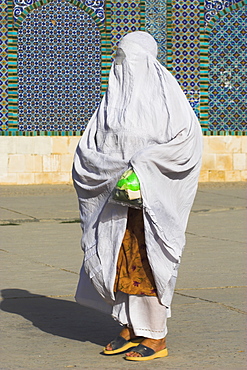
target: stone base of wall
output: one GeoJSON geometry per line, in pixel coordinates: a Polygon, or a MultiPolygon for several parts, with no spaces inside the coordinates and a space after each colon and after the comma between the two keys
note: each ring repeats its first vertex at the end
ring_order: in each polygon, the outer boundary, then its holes
{"type": "Polygon", "coordinates": [[[203,160],[199,182],[224,182],[247,181],[247,136],[204,136],[204,141],[203,160]]]}
{"type": "MultiPolygon", "coordinates": [[[[45,184],[64,184],[72,182],[71,173],[73,158],[76,147],[80,137],[8,137],[0,136],[0,184],[4,185],[45,184]]],[[[222,182],[243,181],[247,181],[247,137],[227,136],[204,136],[204,143],[203,162],[199,182],[222,182]]]]}
{"type": "Polygon", "coordinates": [[[21,185],[28,184],[64,184],[72,182],[71,173],[74,153],[80,137],[52,137],[45,136],[41,137],[0,137],[0,184],[17,184],[21,185]]]}

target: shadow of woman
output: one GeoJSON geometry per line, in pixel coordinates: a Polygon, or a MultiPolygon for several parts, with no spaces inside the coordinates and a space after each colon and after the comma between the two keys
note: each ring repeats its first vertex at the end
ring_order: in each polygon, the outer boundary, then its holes
{"type": "Polygon", "coordinates": [[[88,341],[103,346],[115,337],[119,327],[117,323],[112,320],[110,316],[90,308],[82,307],[78,303],[57,298],[51,298],[37,294],[33,294],[26,290],[18,289],[5,289],[1,291],[3,299],[0,307],[3,311],[19,315],[32,322],[33,325],[43,331],[54,335],[80,341],[88,341]]]}

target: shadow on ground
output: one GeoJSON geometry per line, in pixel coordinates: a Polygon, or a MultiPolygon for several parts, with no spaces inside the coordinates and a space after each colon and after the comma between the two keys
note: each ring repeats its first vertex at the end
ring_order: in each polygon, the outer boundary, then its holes
{"type": "Polygon", "coordinates": [[[90,308],[83,307],[74,302],[61,299],[51,298],[37,294],[33,294],[26,290],[18,289],[5,289],[1,291],[3,299],[0,307],[3,311],[19,315],[28,320],[36,327],[43,331],[53,335],[83,342],[88,341],[103,346],[115,337],[119,329],[118,324],[113,321],[111,317],[90,308]]]}

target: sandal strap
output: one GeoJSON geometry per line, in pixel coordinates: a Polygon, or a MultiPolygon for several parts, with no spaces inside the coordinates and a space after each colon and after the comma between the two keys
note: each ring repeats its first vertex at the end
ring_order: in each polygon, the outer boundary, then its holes
{"type": "Polygon", "coordinates": [[[119,349],[120,348],[124,346],[128,341],[121,336],[118,336],[110,342],[112,349],[113,350],[119,349]]]}
{"type": "Polygon", "coordinates": [[[155,352],[154,350],[141,344],[139,344],[139,345],[134,348],[133,347],[133,352],[135,352],[139,354],[143,357],[152,356],[155,352]]]}

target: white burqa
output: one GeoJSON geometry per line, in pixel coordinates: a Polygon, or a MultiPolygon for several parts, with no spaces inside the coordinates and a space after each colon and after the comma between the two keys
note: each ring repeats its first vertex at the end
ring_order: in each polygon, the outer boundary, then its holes
{"type": "Polygon", "coordinates": [[[128,208],[121,205],[115,205],[109,202],[110,195],[122,173],[132,166],[140,181],[143,200],[143,212],[147,255],[157,287],[159,302],[166,307],[170,306],[181,255],[185,244],[185,231],[190,210],[195,196],[200,168],[202,148],[202,138],[200,125],[195,114],[178,84],[170,72],[157,61],[157,45],[152,36],[145,32],[137,31],[126,35],[119,44],[126,57],[121,64],[113,62],[110,72],[108,88],[98,108],[92,117],[79,143],[75,154],[73,170],[73,178],[79,201],[81,222],[83,231],[82,248],[85,254],[76,296],[79,303],[110,313],[115,301],[115,295],[113,290],[118,256],[126,228],[128,208]]]}

